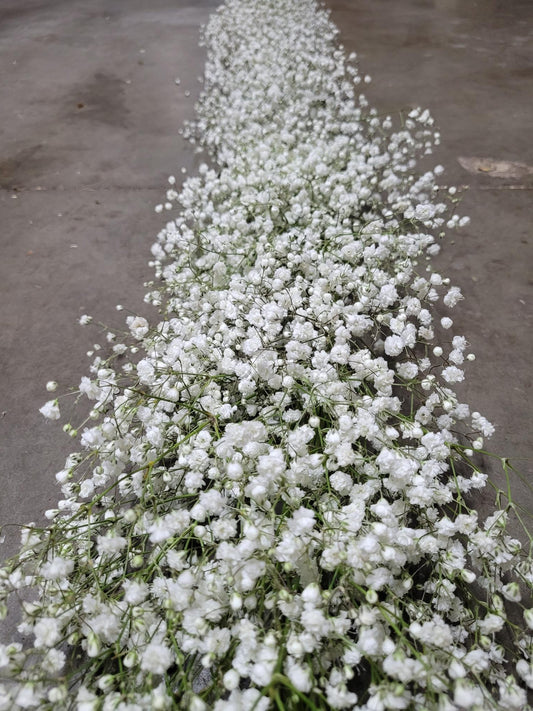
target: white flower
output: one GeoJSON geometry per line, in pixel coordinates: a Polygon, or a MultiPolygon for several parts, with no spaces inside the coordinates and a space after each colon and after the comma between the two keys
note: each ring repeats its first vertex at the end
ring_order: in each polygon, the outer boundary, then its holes
{"type": "Polygon", "coordinates": [[[124,592],[124,600],[133,605],[139,605],[146,599],[149,593],[149,589],[146,583],[133,580],[125,580],[122,585],[124,592]]]}
{"type": "Polygon", "coordinates": [[[230,462],[227,466],[227,474],[230,479],[234,480],[238,480],[242,478],[243,474],[243,468],[240,462],[230,462]]]}
{"type": "Polygon", "coordinates": [[[348,494],[352,488],[354,483],[351,476],[342,471],[337,471],[329,477],[330,483],[333,488],[341,494],[344,495],[348,494]]]}
{"type": "Polygon", "coordinates": [[[448,668],[448,673],[451,679],[457,679],[466,677],[467,671],[464,666],[460,661],[456,659],[452,659],[448,668]]]}
{"type": "Polygon", "coordinates": [[[32,684],[26,684],[20,689],[15,698],[15,702],[19,708],[25,709],[34,708],[42,705],[42,700],[41,698],[32,684]]]}
{"type": "Polygon", "coordinates": [[[191,518],[192,510],[190,514],[186,509],[179,509],[170,513],[162,518],[155,521],[148,527],[147,531],[150,535],[150,539],[152,543],[159,543],[164,541],[178,533],[182,532],[189,524],[191,518]]]}
{"type": "Polygon", "coordinates": [[[141,340],[147,334],[149,330],[149,326],[148,322],[145,318],[138,316],[128,316],[126,320],[128,326],[132,334],[137,340],[141,340]]]}
{"type": "Polygon", "coordinates": [[[435,616],[432,620],[423,623],[413,622],[409,628],[411,635],[425,644],[432,645],[445,649],[450,648],[452,644],[453,640],[450,628],[439,618],[435,616]]]}
{"type": "Polygon", "coordinates": [[[46,654],[44,661],[45,667],[50,674],[54,675],[58,673],[64,667],[66,660],[66,656],[64,652],[60,650],[56,649],[50,649],[46,654]]]}
{"type": "Polygon", "coordinates": [[[499,615],[493,613],[489,613],[483,619],[478,621],[477,625],[480,631],[484,634],[488,635],[501,630],[504,625],[505,620],[499,615]]]}
{"type": "Polygon", "coordinates": [[[285,662],[285,672],[294,687],[299,691],[307,693],[312,689],[312,676],[309,668],[302,665],[293,658],[289,656],[285,662]]]}
{"type": "Polygon", "coordinates": [[[518,674],[524,681],[527,684],[528,688],[533,689],[533,662],[529,662],[524,659],[520,659],[516,664],[516,670],[518,674]]]}
{"type": "Polygon", "coordinates": [[[533,608],[528,608],[523,611],[523,616],[525,621],[528,628],[533,630],[533,608]]]}
{"type": "Polygon", "coordinates": [[[464,378],[464,372],[460,369],[455,366],[449,366],[444,368],[442,372],[443,377],[446,382],[451,383],[461,382],[464,378]]]}
{"type": "Polygon", "coordinates": [[[46,563],[41,568],[41,573],[43,577],[49,580],[55,580],[62,579],[71,573],[74,568],[74,561],[69,559],[56,556],[46,563]]]}
{"type": "Polygon", "coordinates": [[[476,674],[479,674],[490,667],[490,659],[488,653],[480,649],[473,649],[462,658],[461,662],[476,674]]]}
{"type": "Polygon", "coordinates": [[[463,297],[461,292],[459,288],[455,286],[452,286],[444,297],[443,300],[444,304],[449,307],[454,307],[463,297]]]}
{"type": "Polygon", "coordinates": [[[33,627],[33,632],[35,636],[35,647],[52,647],[61,639],[61,628],[59,622],[56,618],[44,617],[39,620],[33,627]]]}
{"type": "Polygon", "coordinates": [[[237,688],[240,682],[240,676],[238,672],[234,669],[229,669],[224,675],[223,680],[223,684],[226,689],[230,691],[237,688]]]}
{"type": "Polygon", "coordinates": [[[418,373],[418,366],[414,363],[408,361],[396,364],[396,369],[401,378],[408,380],[410,380],[416,377],[418,373]]]}
{"type": "Polygon", "coordinates": [[[323,612],[317,608],[308,607],[302,611],[300,618],[300,622],[305,629],[314,636],[318,638],[327,636],[330,630],[330,625],[323,612]]]}
{"type": "Polygon", "coordinates": [[[150,642],[142,652],[140,665],[143,670],[152,673],[161,675],[164,674],[174,661],[174,656],[171,650],[164,644],[156,642],[150,642]]]}
{"type": "Polygon", "coordinates": [[[357,694],[348,691],[345,685],[334,686],[329,683],[326,687],[326,695],[328,703],[333,709],[342,709],[352,707],[357,700],[357,694]]]}
{"type": "Polygon", "coordinates": [[[78,691],[76,698],[76,707],[77,711],[96,711],[100,703],[98,696],[82,685],[78,691]]]}
{"type": "Polygon", "coordinates": [[[519,584],[516,582],[512,582],[507,584],[502,587],[502,593],[504,597],[508,600],[512,602],[520,602],[521,598],[521,593],[519,584]]]}
{"type": "Polygon", "coordinates": [[[288,527],[294,535],[305,535],[315,526],[315,512],[304,507],[301,507],[292,514],[292,519],[288,521],[288,527]]]}
{"type": "Polygon", "coordinates": [[[92,400],[96,400],[100,398],[102,390],[96,381],[91,381],[91,379],[86,376],[82,376],[79,388],[80,392],[86,395],[88,399],[92,400]]]}
{"type": "Polygon", "coordinates": [[[397,335],[391,335],[386,338],[384,343],[385,353],[392,357],[398,356],[403,350],[405,346],[404,340],[401,336],[397,335]]]}
{"type": "Polygon", "coordinates": [[[213,711],[247,711],[251,709],[255,711],[267,711],[270,706],[270,700],[263,695],[258,689],[251,688],[243,691],[236,689],[232,691],[227,699],[217,701],[213,707],[213,711]]]}
{"type": "Polygon", "coordinates": [[[499,680],[498,684],[500,695],[500,702],[501,708],[510,709],[523,709],[527,701],[527,694],[525,690],[519,686],[513,676],[509,675],[504,681],[499,680]]]}
{"type": "Polygon", "coordinates": [[[137,370],[139,377],[140,381],[145,384],[150,384],[153,382],[155,374],[155,369],[153,364],[149,360],[145,358],[137,363],[137,370]]]}
{"type": "Polygon", "coordinates": [[[45,417],[49,419],[56,420],[60,418],[60,412],[57,400],[50,400],[45,403],[45,405],[39,409],[39,412],[45,417]]]}
{"type": "Polygon", "coordinates": [[[483,708],[484,703],[483,693],[480,688],[461,678],[455,682],[455,684],[453,700],[458,707],[462,709],[469,709],[475,706],[483,708]]]}
{"type": "Polygon", "coordinates": [[[127,540],[123,537],[112,534],[101,535],[97,536],[97,547],[99,555],[113,555],[123,550],[127,545],[127,540]]]}
{"type": "Polygon", "coordinates": [[[491,437],[494,433],[495,429],[493,425],[484,417],[478,412],[472,412],[472,424],[475,429],[480,431],[484,437],[491,437]]]}

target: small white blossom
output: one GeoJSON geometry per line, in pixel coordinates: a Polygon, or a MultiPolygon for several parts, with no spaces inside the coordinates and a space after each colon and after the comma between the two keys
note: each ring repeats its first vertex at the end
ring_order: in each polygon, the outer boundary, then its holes
{"type": "Polygon", "coordinates": [[[398,356],[403,350],[405,346],[403,338],[397,335],[390,335],[385,340],[385,350],[386,354],[392,357],[398,356]]]}
{"type": "Polygon", "coordinates": [[[35,647],[54,647],[61,638],[61,631],[58,619],[47,617],[49,618],[42,618],[37,622],[33,628],[33,632],[35,636],[35,647]]]}
{"type": "Polygon", "coordinates": [[[154,674],[164,674],[174,661],[174,656],[171,650],[164,644],[156,642],[152,642],[146,646],[142,653],[140,665],[142,669],[154,674]]]}
{"type": "Polygon", "coordinates": [[[46,563],[41,568],[41,573],[46,580],[54,580],[63,579],[73,571],[74,567],[74,561],[69,559],[56,556],[46,563]]]}
{"type": "Polygon", "coordinates": [[[461,382],[464,378],[464,371],[463,371],[455,366],[449,366],[444,368],[442,372],[442,376],[446,382],[451,383],[461,382]]]}
{"type": "Polygon", "coordinates": [[[137,340],[141,340],[149,331],[149,326],[148,322],[145,318],[138,316],[128,316],[126,320],[128,326],[132,334],[137,340]]]}
{"type": "Polygon", "coordinates": [[[59,406],[57,400],[50,400],[45,403],[45,405],[38,410],[45,418],[49,419],[56,420],[60,418],[60,411],[59,406]]]}

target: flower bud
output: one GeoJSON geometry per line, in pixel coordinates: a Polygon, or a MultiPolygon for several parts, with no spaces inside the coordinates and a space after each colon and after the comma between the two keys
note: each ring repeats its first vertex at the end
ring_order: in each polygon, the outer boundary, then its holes
{"type": "Polygon", "coordinates": [[[101,643],[99,638],[94,632],[90,632],[87,638],[87,645],[86,652],[88,656],[92,658],[96,657],[100,653],[101,647],[101,643]]]}
{"type": "Polygon", "coordinates": [[[513,582],[503,586],[502,591],[503,596],[508,600],[512,602],[519,602],[521,599],[521,594],[519,585],[517,582],[513,582]]]}
{"type": "Polygon", "coordinates": [[[482,648],[486,650],[490,649],[492,645],[492,641],[490,637],[483,634],[479,636],[479,643],[482,648]]]}
{"type": "Polygon", "coordinates": [[[498,595],[493,595],[492,600],[491,600],[493,608],[498,612],[500,612],[504,610],[504,604],[502,598],[498,595]]]}
{"type": "Polygon", "coordinates": [[[378,595],[376,591],[372,589],[368,589],[366,593],[366,599],[369,604],[376,604],[378,601],[378,595]]]}
{"type": "Polygon", "coordinates": [[[460,573],[461,577],[465,582],[469,584],[473,583],[476,578],[476,574],[472,571],[467,569],[462,569],[460,573]]]}
{"type": "Polygon", "coordinates": [[[533,630],[533,608],[528,608],[530,609],[525,609],[523,613],[524,619],[528,627],[528,628],[533,630]]]}
{"type": "Polygon", "coordinates": [[[150,708],[154,711],[166,711],[168,708],[168,699],[164,693],[158,692],[157,688],[152,694],[150,700],[150,708]]]}
{"type": "Polygon", "coordinates": [[[66,700],[67,696],[67,689],[64,687],[53,687],[48,693],[47,697],[49,701],[53,704],[58,704],[66,700]]]}
{"type": "Polygon", "coordinates": [[[233,669],[230,669],[224,674],[223,681],[224,688],[230,691],[237,688],[240,682],[240,677],[237,671],[233,669]]]}
{"type": "Polygon", "coordinates": [[[236,611],[242,608],[243,603],[242,596],[235,592],[231,595],[230,602],[230,606],[233,611],[236,611]]]}
{"type": "Polygon", "coordinates": [[[207,711],[207,706],[203,700],[199,696],[195,696],[190,699],[188,707],[190,711],[207,711]]]}
{"type": "Polygon", "coordinates": [[[100,690],[105,691],[111,689],[114,684],[115,677],[111,674],[104,675],[98,680],[97,685],[100,690]]]}
{"type": "Polygon", "coordinates": [[[130,668],[132,667],[137,663],[138,659],[138,655],[136,650],[130,650],[125,656],[123,662],[123,663],[126,668],[130,668]]]}
{"type": "Polygon", "coordinates": [[[142,554],[138,554],[133,557],[131,561],[131,565],[135,568],[139,568],[143,565],[144,559],[143,555],[142,554]]]}

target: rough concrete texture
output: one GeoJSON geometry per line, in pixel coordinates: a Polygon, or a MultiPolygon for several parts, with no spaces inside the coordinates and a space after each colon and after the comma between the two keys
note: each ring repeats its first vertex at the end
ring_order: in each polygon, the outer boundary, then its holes
{"type": "MultiPolygon", "coordinates": [[[[488,450],[509,459],[533,485],[533,391],[532,384],[533,256],[532,203],[533,191],[531,126],[533,105],[533,4],[528,0],[328,0],[346,52],[357,51],[361,73],[372,75],[373,82],[362,90],[380,112],[398,117],[416,106],[429,108],[442,135],[441,145],[426,165],[444,165],[443,184],[468,186],[456,211],[472,218],[469,226],[448,234],[443,241],[441,253],[432,264],[462,289],[465,298],[451,313],[454,329],[440,333],[442,345],[456,334],[466,335],[477,360],[466,367],[466,380],[461,389],[462,399],[495,423],[497,433],[485,444],[488,450]],[[523,163],[527,168],[506,164],[523,163]]],[[[528,485],[515,478],[515,498],[533,514],[533,495],[528,485]]],[[[485,456],[482,465],[503,485],[500,462],[485,456]]],[[[488,491],[480,507],[494,499],[488,491]]]]}
{"type": "MultiPolygon", "coordinates": [[[[216,4],[213,0],[90,0],[0,0],[0,299],[0,483],[0,524],[43,520],[43,511],[56,503],[59,493],[54,477],[74,445],[58,423],[45,420],[37,409],[52,396],[44,390],[47,380],[59,380],[58,394],[77,384],[89,365],[85,353],[105,337],[96,327],[81,328],[77,321],[84,312],[107,324],[123,327],[126,314],[115,311],[117,303],[146,316],[143,283],[152,278],[149,248],[165,220],[152,209],[163,200],[169,174],[175,172],[179,179],[181,166],[194,171],[195,157],[191,146],[179,139],[178,130],[186,118],[192,117],[205,55],[198,47],[199,28],[216,4]]],[[[6,526],[5,554],[12,549],[16,531],[6,526]]]]}
{"type": "MultiPolygon", "coordinates": [[[[116,314],[115,305],[121,302],[134,312],[146,314],[143,282],[151,278],[148,249],[163,221],[151,208],[162,200],[167,176],[184,165],[194,170],[194,152],[177,138],[178,127],[191,114],[205,55],[197,48],[198,29],[216,4],[215,0],[91,0],[0,0],[0,250],[1,329],[0,408],[0,519],[2,523],[42,520],[42,512],[58,500],[54,476],[74,444],[56,423],[44,420],[37,410],[50,396],[43,387],[48,379],[59,380],[63,392],[86,372],[86,353],[101,336],[76,324],[84,312],[112,325],[124,324],[124,313],[116,314]]],[[[499,426],[490,448],[513,459],[525,474],[531,471],[531,273],[533,242],[530,225],[531,177],[500,179],[481,169],[470,175],[457,161],[462,156],[533,164],[530,135],[533,73],[533,4],[521,0],[329,0],[346,49],[358,51],[362,71],[375,77],[365,93],[381,111],[395,115],[418,104],[430,108],[442,130],[443,142],[433,161],[445,165],[448,184],[469,184],[460,212],[472,216],[472,225],[450,236],[436,265],[463,289],[466,299],[456,309],[454,333],[465,333],[478,359],[469,368],[464,398],[499,426]]],[[[525,487],[517,490],[532,511],[533,499],[525,487]]],[[[14,544],[10,535],[4,553],[14,544]]]]}

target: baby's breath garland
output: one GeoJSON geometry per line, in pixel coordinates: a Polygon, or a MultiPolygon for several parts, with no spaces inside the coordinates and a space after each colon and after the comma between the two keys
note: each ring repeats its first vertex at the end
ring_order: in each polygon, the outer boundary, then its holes
{"type": "MultiPolygon", "coordinates": [[[[0,709],[59,709],[141,711],[149,709],[238,710],[526,709],[526,687],[533,687],[532,646],[533,611],[521,602],[533,583],[533,562],[505,531],[513,500],[483,521],[469,503],[468,492],[486,484],[473,456],[493,427],[458,400],[451,385],[462,380],[467,341],[459,335],[434,346],[435,301],[451,309],[462,295],[439,274],[421,269],[425,256],[438,252],[434,234],[462,223],[458,216],[446,216],[454,191],[439,203],[435,180],[441,169],[415,176],[416,159],[430,152],[436,138],[428,112],[413,110],[398,130],[366,105],[355,65],[336,44],[336,29],[314,0],[228,0],[212,17],[204,35],[208,49],[204,92],[189,137],[208,150],[212,161],[166,198],[181,205],[178,217],[162,230],[152,250],[160,286],[146,297],[160,308],[163,320],[153,328],[141,317],[129,317],[128,325],[141,357],[128,360],[132,342],[115,344],[110,358],[97,357],[78,390],[92,401],[93,426],[81,430],[81,449],[57,475],[64,495],[45,530],[25,527],[21,552],[0,571],[0,600],[23,598],[21,630],[30,643],[0,643],[0,674],[13,679],[0,690],[0,709]]],[[[46,417],[60,418],[57,399],[41,408],[46,417]]],[[[453,325],[446,315],[438,328],[453,325]]]]}

